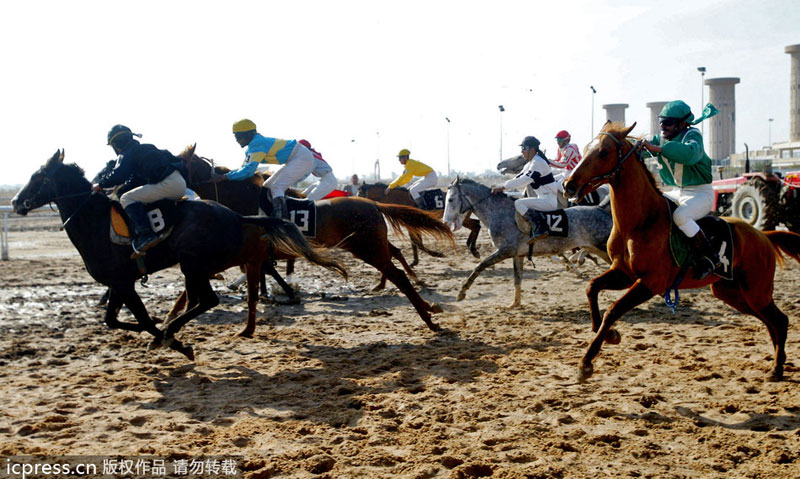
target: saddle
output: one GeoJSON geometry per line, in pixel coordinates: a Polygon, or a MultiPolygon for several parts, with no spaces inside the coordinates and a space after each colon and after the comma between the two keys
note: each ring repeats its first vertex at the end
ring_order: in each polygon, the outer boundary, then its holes
{"type": "MultiPolygon", "coordinates": [[[[169,199],[164,199],[146,205],[147,213],[150,222],[151,228],[157,236],[157,242],[154,244],[158,244],[170,235],[174,228],[177,216],[177,202],[169,199]]],[[[131,235],[132,226],[120,203],[113,201],[111,204],[110,215],[110,238],[112,243],[120,245],[130,245],[132,240],[131,235]]]]}
{"type": "MultiPolygon", "coordinates": [[[[544,216],[547,222],[548,227],[550,231],[550,236],[557,237],[569,237],[569,226],[568,217],[564,209],[559,209],[557,210],[540,212],[544,216]]],[[[530,235],[531,231],[531,223],[516,211],[514,217],[518,228],[524,235],[530,235]]]]}
{"type": "MultiPolygon", "coordinates": [[[[708,215],[696,221],[719,255],[721,264],[713,273],[724,279],[732,280],[733,248],[733,235],[729,223],[716,216],[708,215]]],[[[694,256],[689,238],[671,221],[669,244],[671,256],[674,264],[681,269],[690,267],[694,265],[694,256]]],[[[668,203],[671,217],[678,205],[673,201],[665,197],[668,203]]]]}
{"type": "MultiPolygon", "coordinates": [[[[299,230],[307,237],[312,238],[316,237],[317,224],[316,205],[314,201],[306,199],[294,198],[285,196],[288,214],[288,220],[296,225],[299,230]]],[[[265,212],[272,212],[272,207],[271,196],[267,188],[262,188],[259,197],[259,208],[265,212]]]]}
{"type": "Polygon", "coordinates": [[[421,192],[421,196],[423,199],[424,209],[429,211],[436,210],[440,210],[444,209],[445,205],[444,201],[445,199],[445,195],[441,189],[429,189],[421,192]]]}

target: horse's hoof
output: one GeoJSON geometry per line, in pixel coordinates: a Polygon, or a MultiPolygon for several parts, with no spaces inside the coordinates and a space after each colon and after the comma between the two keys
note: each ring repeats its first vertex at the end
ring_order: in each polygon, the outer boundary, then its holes
{"type": "Polygon", "coordinates": [[[429,321],[427,324],[430,330],[434,332],[439,332],[443,329],[437,324],[429,321]]]}
{"type": "Polygon", "coordinates": [[[192,346],[185,346],[181,348],[178,351],[185,355],[188,360],[193,362],[195,361],[195,357],[192,346]]]}
{"type": "Polygon", "coordinates": [[[148,350],[155,350],[160,348],[163,346],[163,342],[162,338],[154,338],[153,339],[148,346],[148,350]]]}
{"type": "Polygon", "coordinates": [[[443,313],[444,311],[441,305],[437,303],[431,303],[430,306],[430,311],[433,313],[443,313]]]}
{"type": "Polygon", "coordinates": [[[385,287],[385,285],[379,285],[381,284],[377,285],[370,290],[372,292],[377,292],[382,291],[385,287]]]}
{"type": "Polygon", "coordinates": [[[254,331],[246,329],[236,334],[237,337],[252,339],[254,331]]]}
{"type": "Polygon", "coordinates": [[[782,371],[773,371],[768,378],[768,382],[780,382],[784,380],[783,373],[782,371]]]}
{"type": "Polygon", "coordinates": [[[466,298],[464,297],[466,296],[465,292],[461,291],[463,292],[459,292],[459,293],[456,300],[459,301],[461,301],[466,298]]]}
{"type": "Polygon", "coordinates": [[[605,342],[609,344],[615,345],[620,343],[621,341],[621,337],[620,333],[616,330],[614,329],[610,329],[607,333],[605,337],[605,342]]]}
{"type": "Polygon", "coordinates": [[[593,374],[593,367],[592,363],[587,365],[580,366],[577,378],[579,383],[585,383],[593,374]]]}
{"type": "Polygon", "coordinates": [[[473,256],[474,258],[479,259],[480,259],[480,254],[477,249],[471,249],[470,252],[473,256]]]}

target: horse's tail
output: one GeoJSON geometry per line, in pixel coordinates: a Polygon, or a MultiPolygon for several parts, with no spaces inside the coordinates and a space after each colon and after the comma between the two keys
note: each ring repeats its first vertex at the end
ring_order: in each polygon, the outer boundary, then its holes
{"type": "Polygon", "coordinates": [[[337,272],[347,280],[348,275],[346,270],[342,264],[328,255],[327,250],[322,248],[313,248],[296,226],[292,223],[278,218],[247,216],[242,218],[245,223],[255,224],[260,227],[261,239],[268,242],[273,251],[296,257],[302,257],[311,262],[337,272]]]}
{"type": "Polygon", "coordinates": [[[800,263],[800,234],[786,231],[765,231],[764,233],[768,238],[776,251],[776,260],[779,265],[783,266],[785,262],[781,252],[794,259],[800,263]]]}
{"type": "Polygon", "coordinates": [[[449,227],[437,218],[436,213],[424,211],[408,206],[380,203],[376,203],[377,207],[386,218],[396,234],[402,234],[402,227],[406,228],[411,235],[418,235],[423,233],[431,236],[436,240],[446,240],[453,246],[455,246],[454,236],[449,227]]]}

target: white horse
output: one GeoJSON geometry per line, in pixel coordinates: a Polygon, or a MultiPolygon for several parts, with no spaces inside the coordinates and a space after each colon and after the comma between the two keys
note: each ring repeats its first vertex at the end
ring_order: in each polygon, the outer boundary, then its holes
{"type": "MultiPolygon", "coordinates": [[[[482,271],[488,267],[509,258],[513,258],[515,297],[511,307],[518,307],[521,303],[521,282],[524,257],[529,253],[528,236],[520,231],[515,218],[514,200],[504,194],[493,195],[488,187],[468,179],[456,178],[449,187],[446,198],[443,222],[450,224],[456,231],[468,211],[472,211],[489,230],[490,236],[497,250],[478,264],[462,286],[456,300],[463,300],[467,290],[482,271]]],[[[584,248],[600,257],[610,264],[610,259],[606,251],[606,245],[613,223],[610,211],[599,206],[577,206],[565,209],[568,225],[568,236],[560,237],[552,234],[546,238],[535,241],[532,247],[532,254],[536,256],[560,255],[576,248],[584,248]]]]}

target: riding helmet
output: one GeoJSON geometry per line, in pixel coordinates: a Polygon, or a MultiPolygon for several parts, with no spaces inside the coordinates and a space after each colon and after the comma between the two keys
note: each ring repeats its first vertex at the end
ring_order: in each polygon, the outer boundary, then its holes
{"type": "Polygon", "coordinates": [[[540,142],[536,137],[532,136],[526,136],[523,141],[520,145],[521,146],[532,148],[538,151],[540,143],[540,142]]]}

